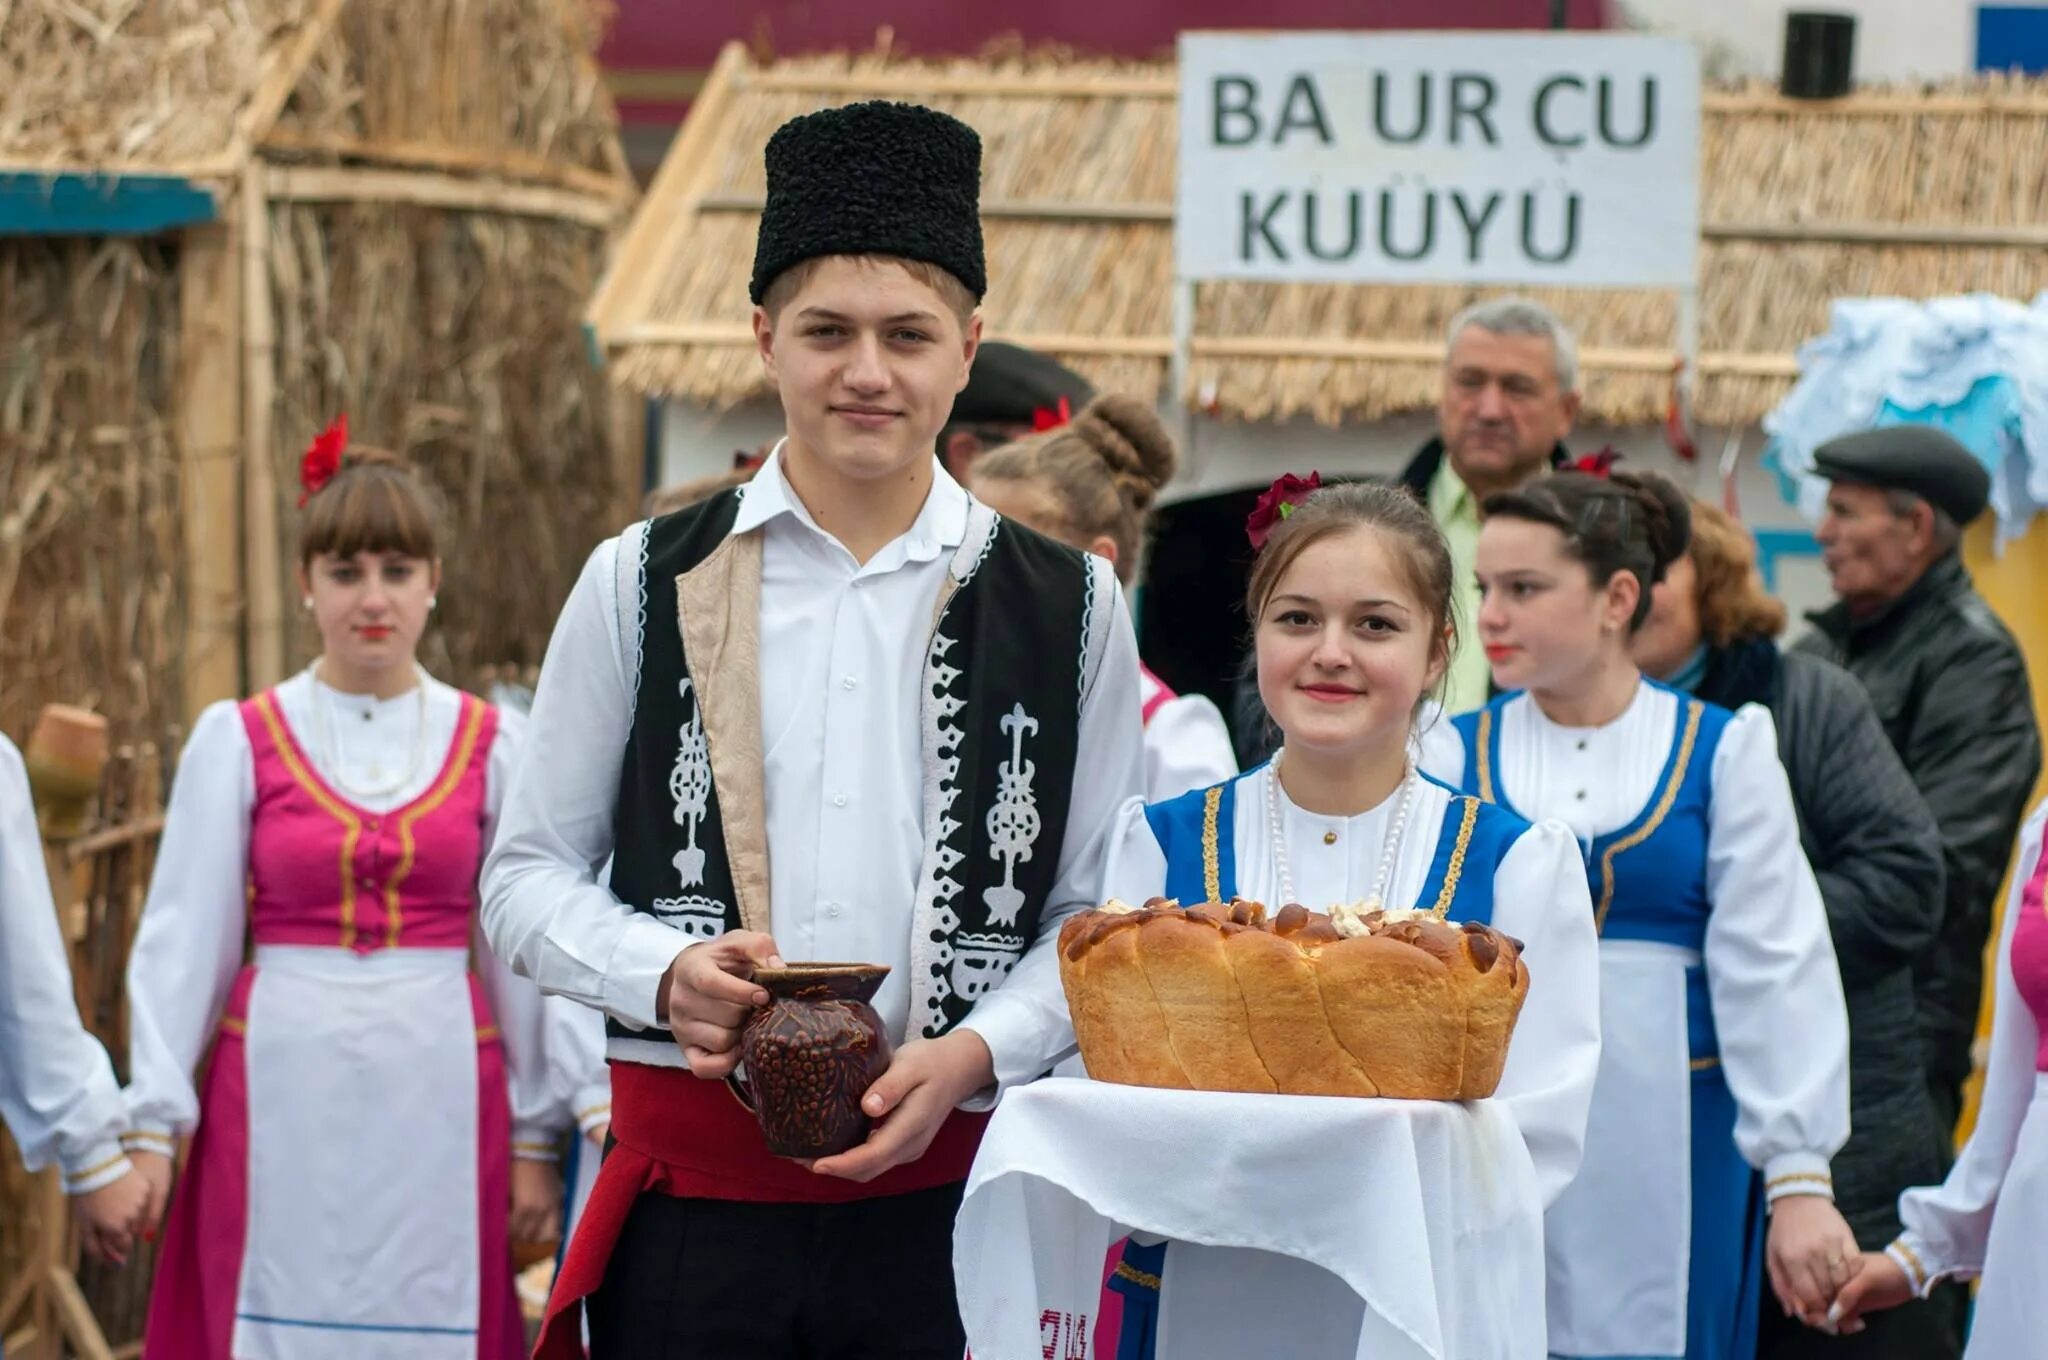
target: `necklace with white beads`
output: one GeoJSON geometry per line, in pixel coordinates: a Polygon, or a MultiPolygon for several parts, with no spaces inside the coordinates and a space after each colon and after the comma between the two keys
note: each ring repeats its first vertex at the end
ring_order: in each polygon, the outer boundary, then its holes
{"type": "Polygon", "coordinates": [[[392,780],[368,786],[357,786],[346,781],[346,759],[333,717],[334,702],[328,697],[328,687],[317,678],[317,662],[305,672],[311,682],[311,697],[315,720],[313,726],[317,757],[333,787],[354,802],[372,803],[389,797],[413,782],[417,777],[426,758],[428,678],[424,669],[415,664],[416,711],[412,746],[407,763],[392,780]]]}
{"type": "MultiPolygon", "coordinates": [[[[1385,898],[1413,802],[1416,783],[1412,764],[1404,767],[1398,800],[1384,840],[1382,853],[1371,892],[1364,905],[1366,912],[1385,907],[1385,898]]],[[[1275,876],[1279,889],[1279,906],[1297,901],[1286,847],[1279,778],[1283,750],[1275,752],[1266,770],[1266,802],[1275,876]]]]}

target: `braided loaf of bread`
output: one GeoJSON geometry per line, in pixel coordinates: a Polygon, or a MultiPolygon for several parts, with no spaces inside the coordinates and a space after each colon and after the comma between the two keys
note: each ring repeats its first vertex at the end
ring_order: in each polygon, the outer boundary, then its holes
{"type": "Polygon", "coordinates": [[[1270,918],[1262,905],[1240,901],[1189,906],[1155,898],[1141,909],[1114,902],[1065,921],[1058,944],[1061,973],[1084,1063],[1095,1079],[1174,1089],[1452,1100],[1486,1098],[1497,1088],[1529,978],[1518,940],[1479,924],[1443,924],[1425,912],[1344,909],[1325,916],[1291,904],[1270,918]]]}

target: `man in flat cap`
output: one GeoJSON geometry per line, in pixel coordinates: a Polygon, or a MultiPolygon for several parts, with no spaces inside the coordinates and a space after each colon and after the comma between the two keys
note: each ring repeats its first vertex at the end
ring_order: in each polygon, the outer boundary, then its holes
{"type": "Polygon", "coordinates": [[[1961,530],[1986,509],[1990,482],[1984,466],[1961,443],[1933,426],[1899,425],[1842,436],[1815,451],[1816,471],[1832,482],[1818,536],[1838,604],[1812,616],[1814,629],[1797,647],[1842,663],[1864,683],[1893,744],[1939,825],[1946,873],[1946,904],[1939,936],[1917,970],[1916,987],[1929,1081],[1938,1113],[1944,1160],[1960,1110],[1982,991],[1982,963],[1997,886],[2041,764],[2041,748],[2023,656],[2013,637],[1974,589],[1960,556],[1961,530]]]}
{"type": "Polygon", "coordinates": [[[981,453],[1041,430],[1066,423],[1095,397],[1093,386],[1054,359],[1020,346],[999,341],[986,341],[979,346],[967,384],[955,400],[951,416],[938,438],[938,453],[951,477],[964,482],[973,459],[981,453]]]}
{"type": "Polygon", "coordinates": [[[1116,811],[1142,788],[1138,661],[1130,620],[1109,564],[1013,526],[972,500],[935,457],[935,441],[976,363],[985,277],[978,207],[980,139],[955,118],[910,105],[867,102],[794,118],[767,144],[767,192],[751,286],[758,353],[785,409],[786,435],[751,480],[601,544],[565,607],[546,659],[485,882],[484,927],[498,952],[543,987],[607,1012],[615,1139],[556,1283],[538,1355],[580,1356],[577,1320],[587,1300],[594,1360],[666,1356],[959,1360],[966,1346],[952,1276],[953,1217],[996,1092],[1048,1071],[1073,1044],[1053,948],[1063,918],[1097,902],[1116,811]],[[800,1075],[750,1072],[751,1090],[780,1128],[858,1113],[872,1122],[861,1142],[802,1161],[771,1154],[754,1116],[728,1088],[742,1029],[787,959],[883,965],[871,1002],[894,1051],[878,1080],[826,1049],[800,1075]]]}

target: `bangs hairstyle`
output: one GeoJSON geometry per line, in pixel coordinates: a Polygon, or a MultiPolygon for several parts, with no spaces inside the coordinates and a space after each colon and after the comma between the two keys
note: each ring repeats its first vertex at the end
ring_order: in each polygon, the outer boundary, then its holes
{"type": "Polygon", "coordinates": [[[762,307],[772,321],[815,275],[827,259],[847,258],[868,269],[889,266],[899,267],[913,278],[937,293],[964,328],[975,312],[979,303],[966,285],[944,268],[924,261],[883,254],[865,254],[841,257],[815,256],[794,265],[775,278],[763,293],[762,307]]]}
{"type": "Polygon", "coordinates": [[[347,559],[363,552],[400,554],[427,560],[437,559],[437,507],[435,495],[409,467],[390,455],[376,452],[350,452],[333,478],[310,498],[303,513],[298,540],[300,565],[309,566],[315,557],[329,554],[347,559]]]}
{"type": "Polygon", "coordinates": [[[1454,608],[1454,569],[1448,543],[1422,502],[1404,490],[1368,481],[1322,487],[1273,527],[1253,566],[1245,606],[1255,633],[1261,615],[1290,567],[1307,549],[1324,540],[1354,529],[1372,530],[1386,544],[1405,580],[1431,618],[1432,657],[1445,663],[1444,677],[1438,681],[1439,701],[1458,642],[1460,627],[1454,608]]]}
{"type": "Polygon", "coordinates": [[[1550,526],[1562,534],[1566,554],[1586,568],[1595,589],[1604,589],[1615,576],[1625,571],[1635,576],[1641,591],[1629,626],[1632,633],[1640,628],[1650,612],[1652,587],[1663,580],[1669,565],[1685,552],[1690,535],[1690,503],[1673,482],[1658,474],[1615,471],[1602,478],[1575,469],[1545,476],[1518,490],[1492,494],[1481,505],[1483,517],[1510,519],[1550,526]]]}
{"type": "Polygon", "coordinates": [[[1688,551],[1696,576],[1695,597],[1701,632],[1708,643],[1719,648],[1746,641],[1774,639],[1783,631],[1788,618],[1786,606],[1767,592],[1757,566],[1755,543],[1748,529],[1716,506],[1696,499],[1691,506],[1692,534],[1688,551]]]}

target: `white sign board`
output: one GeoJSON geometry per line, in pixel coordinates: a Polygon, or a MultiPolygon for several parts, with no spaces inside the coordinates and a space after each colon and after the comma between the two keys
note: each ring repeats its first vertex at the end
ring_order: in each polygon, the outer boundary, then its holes
{"type": "Polygon", "coordinates": [[[1183,278],[1690,288],[1696,279],[1700,90],[1697,54],[1685,40],[1624,34],[1330,33],[1188,33],[1179,39],[1180,147],[1176,225],[1177,274],[1183,278]]]}

